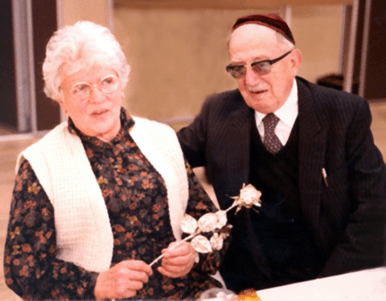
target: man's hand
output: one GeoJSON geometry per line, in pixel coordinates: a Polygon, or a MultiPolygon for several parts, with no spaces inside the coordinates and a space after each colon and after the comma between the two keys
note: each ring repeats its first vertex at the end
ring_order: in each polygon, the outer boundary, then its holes
{"type": "Polygon", "coordinates": [[[158,269],[159,272],[164,275],[173,278],[182,277],[190,272],[195,262],[195,251],[189,242],[184,242],[172,249],[170,248],[177,243],[175,241],[169,245],[168,249],[161,250],[164,255],[162,259],[162,265],[158,269]]]}
{"type": "Polygon", "coordinates": [[[98,300],[107,299],[118,299],[129,298],[135,296],[138,290],[142,288],[144,283],[147,283],[149,278],[152,274],[152,268],[143,261],[135,260],[127,260],[119,263],[108,270],[99,274],[94,291],[95,298],[98,300]]]}

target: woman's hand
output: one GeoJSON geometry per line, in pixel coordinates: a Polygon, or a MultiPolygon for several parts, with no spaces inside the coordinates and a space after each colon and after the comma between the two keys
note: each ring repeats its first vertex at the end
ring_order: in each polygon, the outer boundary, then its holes
{"type": "Polygon", "coordinates": [[[168,249],[161,250],[164,255],[162,259],[162,265],[158,269],[159,272],[164,275],[173,278],[182,277],[190,272],[195,262],[195,251],[189,242],[184,242],[172,249],[170,248],[177,243],[175,241],[169,245],[168,249]]]}
{"type": "Polygon", "coordinates": [[[129,298],[135,296],[138,290],[142,288],[144,283],[147,283],[149,278],[152,274],[152,268],[143,261],[135,260],[127,260],[119,263],[108,270],[99,274],[94,291],[95,298],[98,300],[107,299],[118,299],[129,298]]]}

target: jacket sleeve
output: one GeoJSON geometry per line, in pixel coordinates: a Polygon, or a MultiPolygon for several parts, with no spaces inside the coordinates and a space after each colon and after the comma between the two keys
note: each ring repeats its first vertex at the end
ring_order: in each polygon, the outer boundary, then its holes
{"type": "Polygon", "coordinates": [[[209,100],[207,99],[204,103],[200,113],[195,118],[193,122],[188,126],[178,131],[177,136],[181,145],[184,154],[189,163],[193,168],[206,165],[206,160],[205,153],[207,138],[208,115],[210,111],[209,106],[209,100]]]}
{"type": "Polygon", "coordinates": [[[98,273],[88,271],[69,262],[65,262],[56,258],[56,240],[54,216],[54,209],[45,192],[38,180],[29,162],[25,160],[21,165],[16,178],[12,199],[9,222],[4,254],[4,271],[6,284],[18,295],[26,299],[40,300],[45,299],[73,299],[82,300],[95,298],[93,293],[98,273]]]}
{"type": "Polygon", "coordinates": [[[370,127],[371,123],[371,114],[367,101],[362,101],[354,113],[353,117],[347,128],[345,147],[345,154],[347,162],[348,195],[350,202],[349,215],[341,217],[341,223],[346,223],[340,235],[327,260],[322,271],[319,276],[323,277],[362,269],[376,267],[385,264],[386,248],[385,250],[386,238],[385,232],[386,228],[386,174],[385,165],[381,154],[374,142],[370,127]]]}

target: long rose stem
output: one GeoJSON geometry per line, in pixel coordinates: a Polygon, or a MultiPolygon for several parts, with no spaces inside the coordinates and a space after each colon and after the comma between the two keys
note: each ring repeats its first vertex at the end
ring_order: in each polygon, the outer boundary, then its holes
{"type": "Polygon", "coordinates": [[[234,202],[229,208],[224,211],[227,212],[231,210],[233,208],[237,206],[237,202],[234,202]]]}
{"type": "MultiPolygon", "coordinates": [[[[192,234],[188,236],[184,239],[180,241],[174,245],[170,248],[168,249],[171,250],[178,246],[179,245],[183,242],[195,237],[196,236],[202,232],[200,231],[197,232],[192,234]]],[[[156,263],[161,259],[163,258],[164,254],[161,254],[160,256],[155,259],[155,260],[150,263],[150,267],[154,265],[156,263]]],[[[234,202],[229,208],[224,211],[227,212],[236,206],[237,206],[237,202],[234,202]]]]}
{"type": "MultiPolygon", "coordinates": [[[[200,233],[201,232],[196,232],[198,233],[194,233],[188,236],[182,240],[178,242],[170,248],[167,249],[171,250],[175,248],[183,242],[188,240],[194,237],[200,233]]],[[[163,258],[164,254],[161,254],[160,256],[156,258],[153,262],[150,263],[150,267],[152,266],[161,259],[163,258]]]]}

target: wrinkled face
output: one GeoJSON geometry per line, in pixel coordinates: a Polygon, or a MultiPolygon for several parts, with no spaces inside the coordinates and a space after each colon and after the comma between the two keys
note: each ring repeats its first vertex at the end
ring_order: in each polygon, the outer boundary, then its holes
{"type": "MultiPolygon", "coordinates": [[[[99,87],[104,84],[104,79],[110,75],[117,76],[116,70],[103,68],[99,66],[92,67],[87,70],[82,70],[69,74],[68,69],[65,65],[61,73],[61,97],[58,101],[65,113],[69,115],[78,129],[84,134],[90,136],[94,136],[105,142],[109,142],[116,136],[119,131],[121,126],[120,121],[120,111],[123,100],[123,90],[120,83],[115,92],[106,94],[102,92],[95,86],[93,88],[89,98],[82,100],[76,99],[74,89],[74,85],[81,83],[89,83],[91,86],[100,84],[99,87]]],[[[78,91],[82,91],[87,84],[78,86],[78,91]]],[[[105,84],[110,84],[107,81],[105,84]]]]}
{"type": "Polygon", "coordinates": [[[229,54],[232,65],[243,65],[247,68],[245,76],[237,79],[239,89],[247,105],[255,110],[265,114],[274,112],[284,104],[290,94],[293,84],[294,77],[296,76],[301,60],[301,55],[300,51],[296,49],[282,59],[271,66],[271,70],[268,74],[262,75],[257,74],[252,70],[250,65],[255,62],[266,60],[272,60],[281,56],[293,48],[279,39],[275,31],[267,27],[254,24],[246,24],[236,29],[232,34],[229,43],[229,54]]]}

